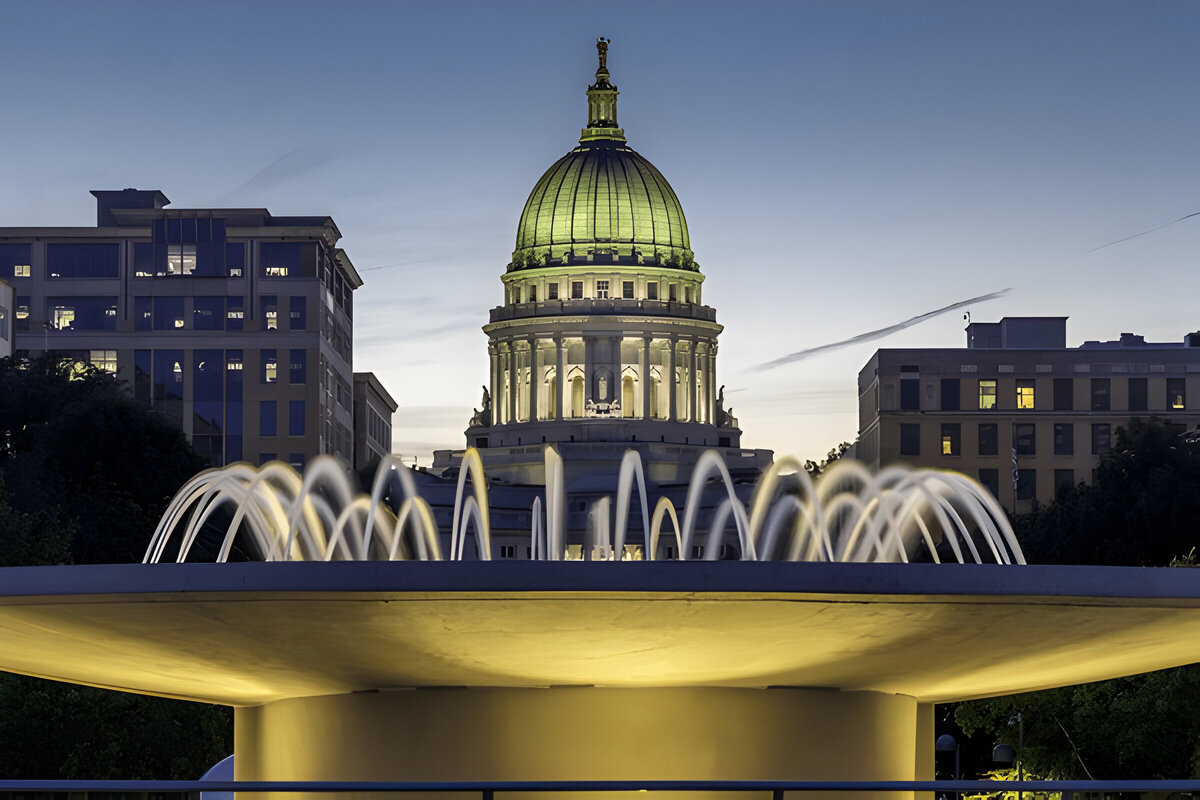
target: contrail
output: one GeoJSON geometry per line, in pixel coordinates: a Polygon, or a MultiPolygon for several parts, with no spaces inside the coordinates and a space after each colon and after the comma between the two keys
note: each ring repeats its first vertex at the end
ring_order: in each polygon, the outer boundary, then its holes
{"type": "Polygon", "coordinates": [[[894,325],[861,334],[846,340],[805,349],[751,368],[750,372],[762,372],[787,364],[802,360],[814,355],[882,338],[940,315],[975,303],[979,303],[999,298],[1008,294],[1013,289],[1007,288],[1001,290],[951,304],[933,311],[916,316],[894,325]]]}
{"type": "Polygon", "coordinates": [[[1099,246],[1089,251],[1089,254],[1110,246],[1114,245],[1158,231],[1171,226],[1192,217],[1200,216],[1200,211],[1187,214],[1175,220],[1139,233],[1116,240],[1099,246]]]}

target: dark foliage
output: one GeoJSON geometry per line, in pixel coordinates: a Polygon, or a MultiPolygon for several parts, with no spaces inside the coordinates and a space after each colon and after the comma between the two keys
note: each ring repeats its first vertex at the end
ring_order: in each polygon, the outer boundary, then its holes
{"type": "MultiPolygon", "coordinates": [[[[156,523],[179,486],[204,466],[177,427],[128,396],[112,376],[51,357],[30,362],[0,359],[0,566],[140,562],[156,523]]],[[[0,674],[0,775],[15,779],[194,779],[233,749],[230,709],[69,685],[9,674],[0,674]]]]}

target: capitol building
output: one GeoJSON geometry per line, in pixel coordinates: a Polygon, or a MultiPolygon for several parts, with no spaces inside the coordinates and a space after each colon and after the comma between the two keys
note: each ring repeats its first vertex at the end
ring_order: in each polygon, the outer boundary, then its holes
{"type": "MultiPolygon", "coordinates": [[[[717,449],[733,477],[752,482],[771,461],[770,450],[742,450],[737,420],[727,405],[717,373],[718,338],[723,329],[703,295],[704,278],[691,247],[687,224],[680,201],[664,176],[629,145],[617,117],[618,92],[607,67],[608,40],[601,39],[595,81],[587,89],[588,117],[576,147],[552,164],[535,184],[521,213],[514,250],[502,276],[503,304],[491,309],[485,331],[490,365],[481,401],[466,430],[466,446],[477,450],[489,478],[515,486],[539,487],[545,484],[544,447],[552,444],[563,458],[569,507],[582,510],[599,496],[615,492],[617,467],[627,449],[638,451],[655,494],[673,494],[672,485],[683,491],[692,466],[706,449],[717,449]]],[[[466,451],[438,451],[431,473],[454,477],[466,451]]]]}

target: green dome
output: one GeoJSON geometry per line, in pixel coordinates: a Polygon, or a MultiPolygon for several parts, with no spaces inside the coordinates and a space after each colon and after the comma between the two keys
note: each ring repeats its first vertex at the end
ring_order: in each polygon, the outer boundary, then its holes
{"type": "Polygon", "coordinates": [[[695,270],[685,217],[676,195],[660,171],[626,144],[623,130],[617,127],[616,108],[618,88],[610,83],[606,64],[608,39],[598,40],[599,62],[595,83],[588,87],[589,122],[582,132],[579,146],[552,165],[535,185],[521,214],[511,269],[593,261],[604,263],[649,263],[695,270]]]}
{"type": "Polygon", "coordinates": [[[623,261],[639,252],[647,262],[657,256],[667,262],[678,260],[689,264],[692,258],[686,220],[675,193],[657,168],[621,141],[606,139],[585,141],[550,167],[536,184],[527,201],[518,226],[513,262],[515,268],[542,263],[547,252],[556,263],[568,252],[575,260],[585,260],[589,253],[611,254],[623,261]]]}

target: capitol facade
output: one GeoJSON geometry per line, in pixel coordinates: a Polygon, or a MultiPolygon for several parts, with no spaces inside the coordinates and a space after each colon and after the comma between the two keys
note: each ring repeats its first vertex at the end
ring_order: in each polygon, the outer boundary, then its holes
{"type": "MultiPolygon", "coordinates": [[[[666,178],[646,159],[630,147],[616,117],[618,92],[607,67],[608,40],[600,39],[595,81],[587,89],[588,119],[575,148],[551,165],[536,183],[520,216],[514,251],[502,277],[503,304],[492,309],[486,326],[490,367],[480,404],[465,431],[467,447],[477,449],[489,477],[516,484],[544,484],[543,447],[552,443],[564,459],[569,489],[604,491],[600,475],[612,475],[624,452],[633,447],[642,457],[649,480],[660,485],[681,481],[705,449],[718,449],[733,474],[753,478],[772,460],[769,450],[741,450],[741,433],[717,377],[718,338],[722,330],[713,307],[703,304],[703,275],[692,251],[683,208],[666,178]]],[[[438,451],[432,472],[451,475],[461,462],[464,451],[438,451]]]]}

